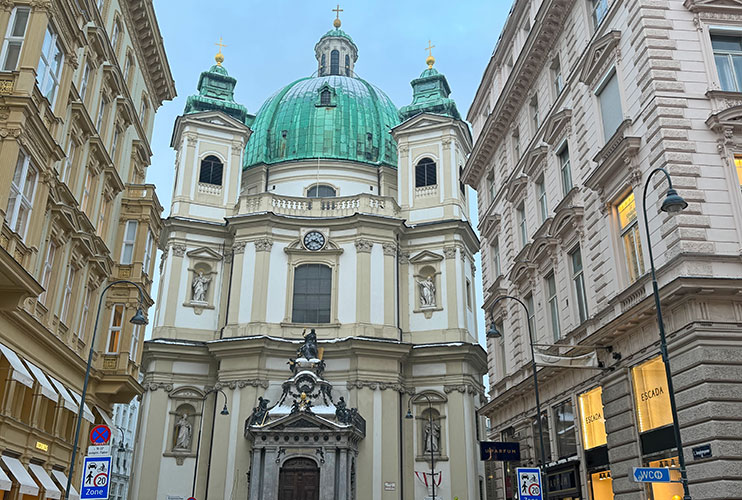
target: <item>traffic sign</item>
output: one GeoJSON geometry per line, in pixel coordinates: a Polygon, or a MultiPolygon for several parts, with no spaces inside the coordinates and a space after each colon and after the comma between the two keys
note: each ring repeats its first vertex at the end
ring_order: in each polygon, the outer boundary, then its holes
{"type": "Polygon", "coordinates": [[[637,467],[633,467],[633,477],[635,482],[664,483],[671,482],[670,473],[670,468],[659,468],[637,467]]]}
{"type": "Polygon", "coordinates": [[[90,439],[93,444],[99,445],[103,445],[108,443],[111,437],[111,431],[109,427],[105,425],[101,424],[93,427],[90,433],[90,439]]]}
{"type": "Polygon", "coordinates": [[[87,456],[96,457],[102,457],[111,455],[111,445],[89,445],[87,451],[87,456]]]}
{"type": "Polygon", "coordinates": [[[196,498],[194,497],[190,497],[186,500],[196,500],[196,498]]]}
{"type": "Polygon", "coordinates": [[[82,486],[80,492],[80,500],[107,500],[109,495],[109,489],[110,485],[109,478],[111,466],[111,456],[101,457],[84,457],[83,468],[82,486]]]}
{"type": "Polygon", "coordinates": [[[543,500],[542,492],[541,473],[540,469],[536,468],[516,468],[519,496],[517,497],[521,500],[543,500]]]}

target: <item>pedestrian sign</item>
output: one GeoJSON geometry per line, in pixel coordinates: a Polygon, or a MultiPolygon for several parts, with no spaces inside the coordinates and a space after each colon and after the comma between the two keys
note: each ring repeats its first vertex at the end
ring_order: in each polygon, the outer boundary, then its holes
{"type": "Polygon", "coordinates": [[[91,457],[89,456],[84,458],[83,469],[82,487],[80,493],[80,500],[107,500],[109,495],[109,478],[111,466],[111,456],[101,457],[91,457]]]}
{"type": "Polygon", "coordinates": [[[541,473],[539,468],[516,468],[517,474],[519,496],[517,497],[521,500],[543,500],[542,492],[541,473]]]}
{"type": "Polygon", "coordinates": [[[670,472],[670,468],[633,467],[633,474],[634,482],[648,482],[652,483],[659,482],[671,482],[670,472]]]}
{"type": "Polygon", "coordinates": [[[101,424],[102,425],[97,425],[91,430],[90,435],[90,439],[92,443],[98,445],[102,445],[107,444],[111,437],[111,431],[109,427],[105,425],[101,424]]]}

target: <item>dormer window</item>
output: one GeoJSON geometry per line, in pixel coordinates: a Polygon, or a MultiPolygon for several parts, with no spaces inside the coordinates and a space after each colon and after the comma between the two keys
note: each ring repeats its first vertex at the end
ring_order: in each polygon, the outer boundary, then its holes
{"type": "Polygon", "coordinates": [[[331,94],[329,90],[325,89],[321,91],[320,98],[320,105],[324,106],[328,106],[331,105],[331,94]]]}
{"type": "Polygon", "coordinates": [[[199,182],[202,183],[220,186],[222,185],[223,164],[217,157],[210,155],[203,159],[201,163],[199,178],[199,182]]]}
{"type": "Polygon", "coordinates": [[[330,71],[330,75],[340,75],[339,64],[339,50],[332,50],[330,54],[331,58],[330,66],[331,64],[330,71]]]}
{"type": "Polygon", "coordinates": [[[437,184],[436,171],[436,164],[431,158],[422,158],[415,167],[415,186],[418,187],[432,186],[437,184]]]}

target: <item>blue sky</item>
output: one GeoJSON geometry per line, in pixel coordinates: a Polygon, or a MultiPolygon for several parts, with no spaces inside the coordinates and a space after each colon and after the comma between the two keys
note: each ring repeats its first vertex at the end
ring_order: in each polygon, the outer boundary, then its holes
{"type": "MultiPolygon", "coordinates": [[[[223,38],[224,65],[237,80],[235,99],[255,114],[266,98],[288,83],[315,72],[314,45],[323,34],[331,28],[337,1],[277,0],[270,2],[251,0],[155,0],[154,4],[178,96],[161,107],[156,116],[152,145],[154,154],[146,181],[157,185],[157,195],[165,208],[164,217],[169,213],[174,171],[174,152],[169,146],[173,124],[183,110],[187,96],[195,93],[199,74],[213,64],[219,38],[223,38]]],[[[399,108],[411,102],[412,92],[409,83],[425,69],[426,47],[431,39],[437,69],[446,75],[459,110],[465,117],[511,5],[510,0],[459,1],[353,0],[340,3],[342,27],[353,39],[360,50],[355,70],[358,75],[383,89],[399,108]]],[[[476,286],[481,306],[481,273],[477,274],[476,286]]],[[[480,312],[479,330],[484,333],[483,317],[480,312]]],[[[472,204],[472,214],[476,218],[476,203],[472,204]]]]}

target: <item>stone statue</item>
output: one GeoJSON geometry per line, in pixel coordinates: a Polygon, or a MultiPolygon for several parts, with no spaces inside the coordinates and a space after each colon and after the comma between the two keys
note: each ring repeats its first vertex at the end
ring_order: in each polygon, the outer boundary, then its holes
{"type": "Polygon", "coordinates": [[[434,422],[432,422],[432,429],[431,427],[431,423],[429,420],[424,427],[424,440],[425,452],[429,453],[431,452],[436,453],[440,451],[440,426],[434,422]]]}
{"type": "Polygon", "coordinates": [[[353,408],[347,408],[347,404],[344,399],[344,397],[340,397],[337,403],[335,404],[336,408],[336,417],[339,423],[346,424],[351,424],[357,414],[357,409],[353,408]]]}
{"type": "Polygon", "coordinates": [[[175,424],[176,434],[176,438],[175,449],[189,450],[191,446],[192,434],[192,425],[189,421],[186,413],[183,413],[179,418],[175,424]]]}
{"type": "Polygon", "coordinates": [[[258,400],[258,406],[255,407],[250,417],[250,425],[262,425],[263,421],[268,410],[267,408],[270,400],[259,397],[258,400]]]}
{"type": "Polygon", "coordinates": [[[435,292],[435,285],[432,276],[428,276],[426,280],[416,280],[420,287],[420,297],[421,307],[436,307],[435,292]]]}
{"type": "Polygon", "coordinates": [[[318,358],[317,336],[316,335],[315,329],[311,329],[310,333],[304,336],[304,344],[300,348],[298,352],[298,356],[305,358],[309,360],[318,358]]]}
{"type": "Polygon", "coordinates": [[[192,288],[193,292],[192,299],[195,302],[206,302],[206,296],[208,288],[211,278],[204,275],[203,271],[199,271],[192,281],[192,288]]]}

